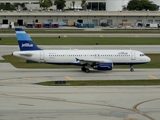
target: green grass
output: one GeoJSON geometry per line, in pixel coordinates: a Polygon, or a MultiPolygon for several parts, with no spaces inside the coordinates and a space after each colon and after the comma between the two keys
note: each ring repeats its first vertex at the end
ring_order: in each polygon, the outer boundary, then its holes
{"type": "MultiPolygon", "coordinates": [[[[44,38],[42,37],[36,37],[32,38],[34,42],[38,45],[95,45],[97,43],[100,45],[160,45],[160,38],[102,38],[98,37],[96,38],[97,37],[91,38],[89,37],[85,38],[87,37],[69,38],[61,37],[60,39],[56,37],[48,37],[50,38],[46,37],[44,38]]],[[[17,41],[16,38],[4,38],[6,37],[2,38],[2,40],[0,40],[0,45],[17,45],[17,41]]]]}
{"type": "MultiPolygon", "coordinates": [[[[2,57],[6,60],[0,60],[0,62],[5,62],[10,63],[14,66],[18,68],[43,68],[41,69],[46,68],[81,68],[77,66],[69,66],[65,65],[67,66],[63,65],[62,66],[60,65],[53,65],[41,63],[26,63],[26,60],[21,58],[16,57],[11,55],[5,55],[2,57]]],[[[146,64],[140,65],[135,65],[134,68],[160,68],[160,54],[147,54],[147,57],[148,55],[151,59],[151,62],[146,64]]],[[[129,65],[125,66],[119,66],[115,65],[114,68],[129,68],[129,65]]]]}
{"type": "Polygon", "coordinates": [[[80,80],[82,81],[66,81],[66,84],[55,84],[55,81],[51,81],[45,82],[35,83],[39,85],[52,86],[117,86],[128,85],[126,86],[130,85],[132,86],[134,85],[138,86],[136,85],[160,85],[160,80],[82,80],[84,81],[80,80]]]}
{"type": "MultiPolygon", "coordinates": [[[[83,29],[75,29],[77,28],[73,29],[75,28],[69,29],[55,29],[57,28],[53,29],[41,29],[37,28],[39,29],[23,29],[28,33],[38,33],[36,34],[45,33],[82,33],[80,32],[85,33],[83,29]]],[[[10,33],[15,33],[15,30],[13,29],[0,29],[0,33],[7,33],[5,34],[10,33]]]]}
{"type": "MultiPolygon", "coordinates": [[[[45,33],[141,33],[145,34],[150,33],[155,33],[159,34],[160,33],[160,29],[145,29],[147,30],[136,29],[130,30],[132,29],[106,29],[105,27],[101,27],[102,29],[102,31],[95,31],[91,30],[92,31],[85,31],[83,28],[79,29],[75,28],[77,27],[69,27],[72,29],[63,29],[63,27],[60,27],[60,29],[58,28],[50,28],[46,29],[42,28],[44,29],[39,28],[35,29],[28,29],[28,28],[24,30],[28,33],[40,33],[38,34],[45,33]]],[[[0,29],[0,33],[15,33],[14,29],[0,29]]],[[[96,28],[94,29],[96,30],[96,28]]]]}

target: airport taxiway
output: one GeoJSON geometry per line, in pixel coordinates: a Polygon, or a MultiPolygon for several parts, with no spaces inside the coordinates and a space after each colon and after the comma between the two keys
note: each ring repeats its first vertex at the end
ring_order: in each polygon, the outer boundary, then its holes
{"type": "MultiPolygon", "coordinates": [[[[5,120],[47,120],[68,120],[72,119],[77,120],[139,120],[159,120],[160,108],[160,86],[111,86],[113,87],[105,86],[63,86],[49,86],[43,86],[35,85],[34,83],[45,81],[70,80],[68,81],[77,80],[114,80],[149,79],[153,79],[157,80],[160,79],[160,69],[135,69],[135,72],[130,72],[129,69],[115,69],[112,71],[92,71],[88,73],[81,72],[80,68],[72,69],[18,69],[7,63],[0,63],[0,119],[5,120]]],[[[0,56],[13,53],[13,51],[18,50],[18,46],[0,46],[0,56]]],[[[154,49],[158,54],[159,46],[147,46],[146,48],[142,46],[138,48],[145,50],[149,49],[154,49]]],[[[46,47],[50,49],[51,46],[40,46],[45,48],[46,47]]],[[[85,49],[93,49],[87,46],[85,49]]],[[[79,49],[84,49],[81,45],[79,49]]],[[[95,46],[100,48],[102,46],[95,46]]]]}
{"type": "Polygon", "coordinates": [[[17,69],[7,63],[0,63],[0,77],[1,75],[0,84],[0,119],[5,120],[23,120],[68,120],[72,119],[77,120],[138,120],[158,120],[160,112],[160,86],[107,86],[46,86],[42,86],[34,84],[35,83],[44,81],[65,80],[70,80],[103,79],[128,79],[145,78],[150,79],[151,75],[155,77],[160,78],[160,69],[138,69],[134,72],[130,72],[127,70],[116,69],[111,72],[99,72],[95,71],[88,74],[82,72],[78,69],[17,69]]]}
{"type": "Polygon", "coordinates": [[[107,80],[117,79],[121,80],[126,79],[156,79],[160,78],[160,69],[135,69],[135,72],[129,72],[129,69],[115,69],[112,71],[101,72],[93,71],[88,74],[83,72],[79,69],[18,69],[7,63],[0,63],[0,119],[5,120],[20,120],[24,119],[29,120],[68,120],[72,119],[77,120],[105,120],[103,119],[110,120],[158,120],[160,112],[160,86],[119,86],[115,87],[103,86],[93,86],[95,87],[87,86],[67,86],[69,87],[61,86],[62,87],[54,86],[42,86],[34,84],[35,83],[45,81],[70,80],[68,81],[77,80],[82,80],[101,79],[107,80]]]}
{"type": "Polygon", "coordinates": [[[1,84],[6,81],[9,82],[7,80],[11,81],[10,83],[12,84],[12,80],[13,81],[21,82],[26,81],[29,83],[33,83],[40,82],[45,80],[46,81],[66,80],[129,80],[148,79],[160,79],[160,69],[136,69],[136,67],[134,72],[130,72],[129,69],[114,69],[111,71],[101,71],[91,70],[91,72],[87,74],[87,73],[81,71],[80,68],[72,69],[19,69],[15,68],[11,65],[7,63],[1,63],[0,66],[0,78],[1,84]]]}
{"type": "MultiPolygon", "coordinates": [[[[148,38],[155,37],[159,38],[160,36],[160,34],[154,34],[150,33],[146,34],[140,34],[134,33],[136,34],[128,33],[119,33],[121,34],[111,33],[112,34],[108,33],[93,33],[95,34],[91,33],[85,33],[87,34],[83,33],[73,33],[75,34],[69,33],[64,34],[66,33],[51,33],[47,34],[49,33],[41,34],[33,33],[29,33],[27,34],[31,37],[59,37],[57,36],[64,37],[83,37],[81,36],[86,37],[128,37],[126,38],[135,37],[146,37],[148,38]]],[[[13,33],[14,34],[10,33],[12,34],[7,33],[9,34],[2,33],[4,34],[0,34],[1,37],[15,37],[17,36],[13,33]]]]}
{"type": "MultiPolygon", "coordinates": [[[[72,120],[70,119],[77,120],[159,120],[160,106],[160,86],[114,86],[110,87],[102,86],[73,86],[69,87],[61,86],[41,86],[33,84],[28,83],[28,81],[34,81],[38,82],[40,80],[25,79],[27,80],[19,79],[18,83],[16,77],[15,79],[11,79],[0,81],[0,119],[5,120],[66,120],[72,120]],[[4,85],[4,81],[6,81],[4,85]]],[[[17,76],[22,73],[21,72],[17,72],[17,76]]]]}

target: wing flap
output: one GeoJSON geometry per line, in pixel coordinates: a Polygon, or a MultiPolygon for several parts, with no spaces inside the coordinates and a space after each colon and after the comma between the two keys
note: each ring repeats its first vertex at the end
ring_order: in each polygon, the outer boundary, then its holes
{"type": "Polygon", "coordinates": [[[78,59],[81,64],[90,64],[97,63],[97,64],[101,63],[105,63],[112,62],[111,60],[107,59],[108,60],[104,59],[78,59]]]}

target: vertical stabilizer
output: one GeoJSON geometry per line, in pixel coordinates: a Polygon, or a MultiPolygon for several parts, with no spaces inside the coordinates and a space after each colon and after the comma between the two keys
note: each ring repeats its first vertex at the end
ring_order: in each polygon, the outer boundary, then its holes
{"type": "Polygon", "coordinates": [[[37,50],[41,50],[32,40],[25,31],[21,28],[15,28],[16,35],[18,42],[20,50],[21,51],[26,51],[37,50]]]}

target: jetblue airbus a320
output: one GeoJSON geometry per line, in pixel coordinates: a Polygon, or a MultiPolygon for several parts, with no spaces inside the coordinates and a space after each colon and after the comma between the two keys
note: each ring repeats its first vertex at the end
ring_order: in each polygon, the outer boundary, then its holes
{"type": "Polygon", "coordinates": [[[132,72],[134,71],[133,66],[134,65],[147,63],[151,61],[151,59],[143,53],[139,51],[133,50],[43,50],[36,45],[32,40],[26,33],[22,28],[15,28],[17,38],[20,50],[21,51],[17,51],[13,52],[13,55],[21,58],[25,58],[25,59],[34,61],[39,62],[43,62],[49,64],[68,65],[73,65],[82,66],[81,70],[87,73],[89,73],[91,68],[98,70],[111,70],[113,69],[113,65],[130,65],[130,71],[132,72]]]}

